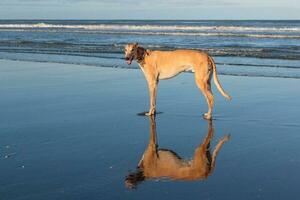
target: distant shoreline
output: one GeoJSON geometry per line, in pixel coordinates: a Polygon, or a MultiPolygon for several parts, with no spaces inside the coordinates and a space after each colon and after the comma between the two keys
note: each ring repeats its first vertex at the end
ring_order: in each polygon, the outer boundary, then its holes
{"type": "Polygon", "coordinates": [[[300,19],[116,19],[73,19],[75,18],[69,19],[42,19],[44,18],[38,19],[40,18],[34,19],[35,18],[29,19],[31,18],[25,19],[17,19],[9,18],[5,19],[1,18],[0,21],[7,21],[5,20],[12,21],[39,21],[43,20],[50,21],[91,21],[279,21],[283,22],[294,21],[300,21],[300,19]]]}

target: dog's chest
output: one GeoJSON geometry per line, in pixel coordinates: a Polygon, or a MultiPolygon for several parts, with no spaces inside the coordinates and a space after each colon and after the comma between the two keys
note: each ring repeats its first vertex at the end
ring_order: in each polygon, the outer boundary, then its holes
{"type": "Polygon", "coordinates": [[[144,65],[138,64],[143,73],[145,74],[145,70],[143,66],[144,65]]]}

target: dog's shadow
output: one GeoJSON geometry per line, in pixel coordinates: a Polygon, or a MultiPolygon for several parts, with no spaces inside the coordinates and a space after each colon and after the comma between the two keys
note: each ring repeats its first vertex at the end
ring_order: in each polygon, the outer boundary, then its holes
{"type": "MultiPolygon", "coordinates": [[[[147,116],[148,111],[144,111],[136,114],[139,116],[147,116]]],[[[155,115],[161,114],[164,112],[155,112],[155,115]]]]}
{"type": "Polygon", "coordinates": [[[190,160],[185,160],[180,157],[177,153],[173,151],[168,149],[158,148],[157,140],[156,125],[155,116],[149,116],[150,126],[150,139],[147,147],[142,157],[137,166],[136,170],[128,174],[125,179],[125,183],[126,187],[131,189],[136,188],[138,184],[145,180],[150,179],[167,178],[171,180],[201,180],[205,179],[210,175],[211,175],[215,167],[216,159],[218,153],[222,147],[223,144],[229,140],[230,135],[226,135],[220,139],[211,155],[210,142],[213,137],[214,131],[212,120],[208,120],[208,131],[206,136],[200,145],[196,147],[193,158],[190,160]]]}

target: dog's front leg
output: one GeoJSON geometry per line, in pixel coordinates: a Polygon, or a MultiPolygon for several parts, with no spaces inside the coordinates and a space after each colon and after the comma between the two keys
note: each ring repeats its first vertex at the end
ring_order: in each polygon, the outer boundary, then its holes
{"type": "Polygon", "coordinates": [[[145,114],[149,116],[151,115],[154,115],[156,112],[156,102],[157,88],[158,82],[156,81],[152,82],[148,82],[149,93],[150,101],[150,108],[148,113],[145,114]]]}

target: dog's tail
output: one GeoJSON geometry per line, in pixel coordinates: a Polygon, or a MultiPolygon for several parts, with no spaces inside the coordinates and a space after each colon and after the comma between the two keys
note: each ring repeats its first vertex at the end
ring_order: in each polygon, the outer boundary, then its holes
{"type": "Polygon", "coordinates": [[[208,56],[210,60],[213,70],[213,74],[214,82],[216,86],[219,91],[226,99],[230,100],[233,98],[225,92],[220,83],[218,79],[216,67],[215,63],[212,57],[210,56],[208,56]]]}

